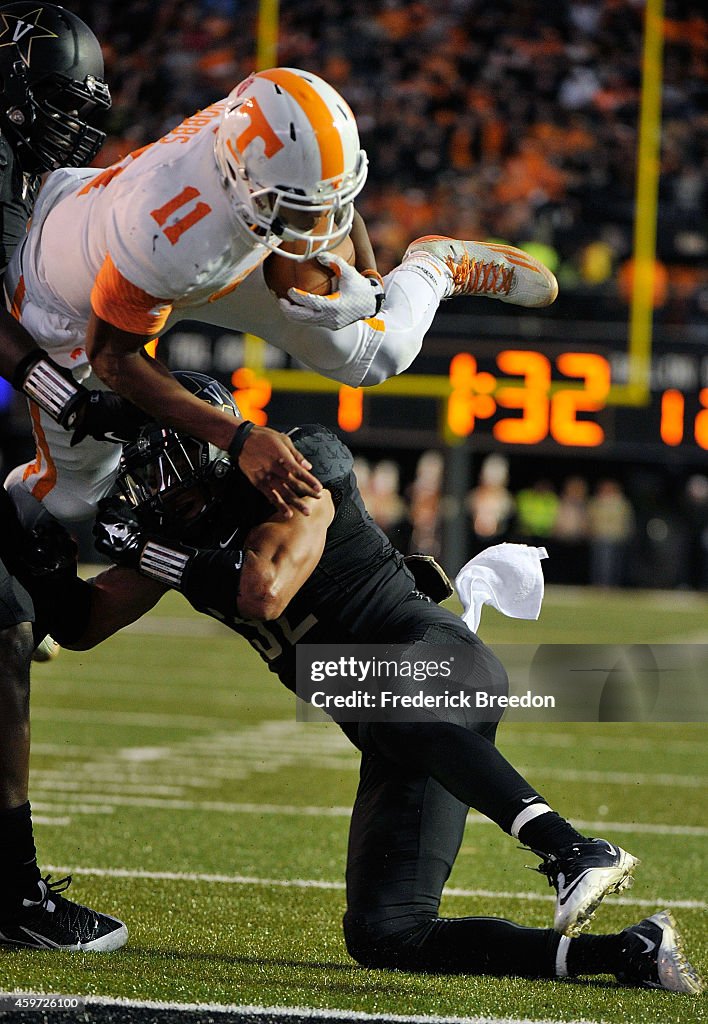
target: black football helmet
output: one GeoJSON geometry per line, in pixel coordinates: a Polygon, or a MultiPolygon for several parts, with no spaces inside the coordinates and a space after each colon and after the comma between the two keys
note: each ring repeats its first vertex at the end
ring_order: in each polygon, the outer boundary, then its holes
{"type": "Polygon", "coordinates": [[[0,128],[16,152],[23,171],[35,174],[65,166],[86,166],[94,159],[105,139],[105,133],[87,124],[86,119],[97,109],[108,109],[111,104],[109,89],[103,80],[104,66],[100,45],[94,34],[80,18],[64,8],[40,2],[18,2],[0,6],[0,128]]]}
{"type": "MultiPolygon", "coordinates": [[[[150,422],[142,429],[137,441],[124,447],[116,487],[117,494],[136,512],[143,527],[158,529],[172,537],[181,538],[192,535],[208,521],[221,490],[220,485],[234,468],[228,455],[214,445],[150,422]]],[[[220,383],[204,374],[191,371],[174,371],[173,376],[190,392],[211,405],[241,420],[242,416],[230,392],[220,383]]]]}

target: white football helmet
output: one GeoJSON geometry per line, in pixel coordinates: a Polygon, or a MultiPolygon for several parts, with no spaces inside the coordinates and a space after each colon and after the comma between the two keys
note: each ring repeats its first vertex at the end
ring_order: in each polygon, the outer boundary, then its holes
{"type": "Polygon", "coordinates": [[[327,83],[315,75],[297,69],[275,68],[252,74],[231,92],[215,139],[215,158],[237,220],[262,244],[298,262],[335,247],[350,231],[354,210],[353,201],[363,187],[367,174],[367,158],[360,146],[355,117],[344,99],[327,83]],[[299,242],[292,253],[280,248],[282,241],[299,242]]]}

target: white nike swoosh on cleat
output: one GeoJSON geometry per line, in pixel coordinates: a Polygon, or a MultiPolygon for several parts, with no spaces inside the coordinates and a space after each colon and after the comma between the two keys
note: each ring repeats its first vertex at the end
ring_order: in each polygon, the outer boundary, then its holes
{"type": "Polygon", "coordinates": [[[636,932],[637,937],[644,943],[647,952],[651,952],[656,949],[657,943],[649,939],[645,936],[638,932],[636,932]]]}

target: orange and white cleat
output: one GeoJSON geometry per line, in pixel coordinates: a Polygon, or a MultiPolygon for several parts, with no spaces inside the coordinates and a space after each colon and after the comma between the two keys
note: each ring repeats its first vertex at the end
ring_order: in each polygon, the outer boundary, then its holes
{"type": "Polygon", "coordinates": [[[444,299],[467,294],[494,298],[507,303],[528,307],[544,307],[553,303],[558,293],[558,284],[553,273],[539,261],[524,251],[504,244],[457,240],[443,236],[424,236],[409,244],[402,263],[412,259],[420,265],[420,261],[426,260],[434,271],[448,277],[449,283],[444,299]]]}

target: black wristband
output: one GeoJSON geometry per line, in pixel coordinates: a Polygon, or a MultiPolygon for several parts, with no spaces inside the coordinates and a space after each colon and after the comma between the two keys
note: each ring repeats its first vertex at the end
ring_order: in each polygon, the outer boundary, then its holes
{"type": "Polygon", "coordinates": [[[368,279],[372,287],[375,291],[375,309],[374,316],[379,313],[384,301],[385,293],[383,280],[380,274],[374,270],[370,269],[362,271],[362,276],[368,279]]]}
{"type": "Polygon", "coordinates": [[[244,420],[237,428],[233,438],[227,450],[228,454],[235,464],[237,464],[245,443],[255,425],[252,421],[244,420]]]}
{"type": "Polygon", "coordinates": [[[224,550],[197,550],[191,557],[182,578],[179,589],[192,606],[228,623],[232,619],[237,615],[237,603],[244,558],[244,552],[235,548],[224,550]]]}

